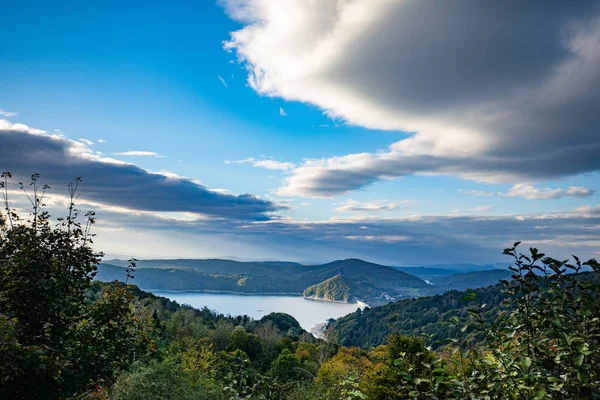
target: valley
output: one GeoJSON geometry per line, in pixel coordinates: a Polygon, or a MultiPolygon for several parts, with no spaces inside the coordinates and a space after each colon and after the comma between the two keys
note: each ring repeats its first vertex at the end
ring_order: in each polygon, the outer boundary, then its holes
{"type": "MultiPolygon", "coordinates": [[[[398,300],[442,293],[448,290],[475,288],[492,285],[510,276],[509,271],[488,266],[464,265],[447,267],[443,266],[399,267],[385,266],[357,259],[338,260],[320,265],[304,265],[292,262],[266,261],[255,261],[245,262],[221,259],[174,259],[170,260],[141,260],[136,263],[135,282],[143,290],[267,295],[271,294],[288,295],[301,295],[314,300],[353,303],[360,301],[372,306],[381,305],[398,300]]],[[[108,260],[100,264],[96,280],[105,281],[125,281],[127,260],[108,260]]]]}

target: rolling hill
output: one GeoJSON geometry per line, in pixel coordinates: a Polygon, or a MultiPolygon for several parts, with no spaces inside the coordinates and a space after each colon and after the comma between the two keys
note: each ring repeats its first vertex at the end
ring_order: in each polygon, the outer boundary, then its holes
{"type": "Polygon", "coordinates": [[[352,288],[352,284],[345,278],[341,275],[337,275],[317,284],[311,286],[304,290],[303,295],[308,298],[320,300],[343,302],[348,302],[355,297],[352,288]]]}
{"type": "Polygon", "coordinates": [[[510,270],[496,269],[492,269],[494,270],[469,272],[452,275],[442,278],[436,286],[440,288],[440,292],[447,290],[460,290],[471,289],[489,286],[496,284],[501,280],[510,280],[512,274],[510,270]]]}
{"type": "MultiPolygon", "coordinates": [[[[466,291],[448,291],[443,294],[402,300],[385,305],[357,311],[339,319],[330,324],[326,334],[335,336],[340,344],[347,346],[355,346],[368,349],[385,343],[388,336],[394,332],[409,335],[418,336],[424,334],[432,335],[432,343],[450,337],[455,337],[457,333],[454,327],[448,322],[451,317],[456,316],[465,321],[468,316],[467,310],[472,304],[463,300],[468,293],[475,292],[477,303],[486,303],[486,315],[491,318],[496,315],[501,303],[505,296],[500,285],[466,291]]],[[[469,330],[466,334],[477,340],[477,332],[469,330]]]]}

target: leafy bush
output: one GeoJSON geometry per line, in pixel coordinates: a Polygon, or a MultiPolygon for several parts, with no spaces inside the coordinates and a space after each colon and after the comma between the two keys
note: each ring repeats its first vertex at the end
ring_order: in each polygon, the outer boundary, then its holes
{"type": "Polygon", "coordinates": [[[133,360],[135,354],[141,356],[151,348],[146,332],[146,325],[134,312],[131,302],[133,297],[125,284],[106,288],[92,304],[86,303],[86,292],[96,271],[96,266],[102,254],[94,252],[90,246],[93,236],[89,231],[95,220],[93,212],[85,214],[85,223],[78,222],[79,211],[75,207],[79,178],[69,185],[70,202],[66,218],[60,218],[57,227],[52,227],[48,215],[43,209],[43,198],[48,187],[39,185],[38,175],[33,175],[28,192],[22,183],[21,188],[31,202],[31,213],[28,220],[24,220],[10,207],[8,185],[9,173],[3,173],[0,188],[3,195],[5,211],[0,221],[0,348],[2,355],[0,359],[0,397],[13,399],[26,398],[64,398],[93,391],[99,386],[110,385],[120,370],[133,360]]]}

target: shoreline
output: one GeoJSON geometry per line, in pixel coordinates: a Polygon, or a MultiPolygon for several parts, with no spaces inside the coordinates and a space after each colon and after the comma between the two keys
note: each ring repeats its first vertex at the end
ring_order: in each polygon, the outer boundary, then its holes
{"type": "MultiPolygon", "coordinates": [[[[160,297],[170,298],[169,294],[188,294],[192,295],[197,294],[218,295],[245,296],[261,296],[268,297],[287,296],[295,298],[300,298],[316,302],[333,303],[349,305],[355,305],[356,307],[353,311],[349,311],[346,315],[356,311],[356,308],[363,308],[365,303],[358,301],[350,303],[346,302],[327,300],[323,300],[315,298],[310,298],[297,293],[281,292],[257,293],[238,292],[226,291],[192,290],[168,290],[146,289],[142,289],[160,297]]],[[[311,326],[301,326],[301,328],[316,338],[325,340],[325,329],[328,323],[328,319],[322,322],[319,322],[311,326]]],[[[248,314],[244,314],[258,321],[259,317],[254,317],[248,314]]],[[[200,309],[199,307],[189,304],[192,308],[200,309]]],[[[218,313],[224,313],[216,309],[212,310],[218,313]]],[[[179,300],[175,300],[182,304],[188,304],[179,300]]],[[[287,313],[293,317],[296,318],[292,313],[287,313]]],[[[266,299],[264,301],[272,301],[266,299]]],[[[235,314],[238,315],[244,315],[242,314],[235,314]]]]}
{"type": "Polygon", "coordinates": [[[315,301],[319,301],[336,303],[343,304],[353,304],[358,302],[341,301],[326,299],[319,298],[315,296],[309,296],[311,297],[305,296],[303,296],[305,299],[315,301]]]}
{"type": "Polygon", "coordinates": [[[349,305],[356,304],[356,306],[362,310],[366,308],[370,308],[370,307],[366,302],[359,300],[355,300],[354,302],[340,301],[325,299],[323,299],[312,296],[311,297],[303,296],[305,299],[315,301],[319,301],[335,303],[342,304],[351,304],[349,305]]]}
{"type": "Polygon", "coordinates": [[[219,294],[230,294],[234,295],[257,296],[280,296],[284,295],[286,296],[303,297],[303,295],[295,292],[273,292],[255,293],[241,292],[227,291],[205,290],[177,290],[155,289],[140,289],[153,293],[157,292],[170,293],[196,293],[219,294]]]}
{"type": "Polygon", "coordinates": [[[310,332],[315,338],[325,340],[325,328],[327,324],[325,321],[324,323],[320,323],[316,324],[311,328],[310,332]]]}

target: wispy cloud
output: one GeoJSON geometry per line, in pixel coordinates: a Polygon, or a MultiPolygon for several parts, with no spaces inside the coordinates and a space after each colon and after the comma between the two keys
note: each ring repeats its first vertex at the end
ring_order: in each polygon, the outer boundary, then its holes
{"type": "Polygon", "coordinates": [[[77,140],[87,145],[88,146],[93,146],[94,144],[94,142],[88,139],[82,138],[81,138],[77,140]]]}
{"type": "Polygon", "coordinates": [[[582,198],[592,196],[596,191],[584,187],[572,186],[567,189],[549,189],[551,188],[538,189],[531,185],[517,184],[512,187],[509,192],[502,195],[509,197],[519,197],[531,200],[545,200],[558,199],[562,197],[573,197],[582,198]]]}
{"type": "Polygon", "coordinates": [[[279,109],[279,112],[280,116],[287,116],[286,112],[285,111],[281,106],[279,109]]]}
{"type": "Polygon", "coordinates": [[[255,167],[260,167],[272,170],[289,170],[295,167],[295,164],[288,162],[283,162],[271,160],[257,160],[259,161],[255,161],[252,165],[255,167]]]}
{"type": "Polygon", "coordinates": [[[383,242],[388,243],[403,242],[411,240],[411,237],[407,236],[393,235],[378,235],[380,236],[372,235],[365,235],[361,236],[346,236],[345,238],[350,240],[357,241],[366,241],[383,242]]]}
{"type": "Polygon", "coordinates": [[[12,112],[6,111],[1,108],[0,109],[0,116],[7,117],[13,117],[18,115],[18,113],[16,112],[12,112]]]}
{"type": "Polygon", "coordinates": [[[226,88],[228,88],[228,83],[224,80],[225,79],[220,76],[222,75],[218,75],[217,78],[223,85],[226,88]]]}
{"type": "Polygon", "coordinates": [[[97,143],[102,143],[100,144],[104,143],[107,143],[107,141],[103,139],[99,139],[98,138],[97,143]]]}
{"type": "Polygon", "coordinates": [[[566,189],[559,188],[555,189],[549,188],[536,188],[535,186],[527,184],[517,184],[512,186],[508,192],[494,192],[475,190],[459,190],[461,193],[480,197],[485,196],[493,196],[510,197],[523,198],[529,200],[553,200],[568,197],[583,198],[592,196],[597,192],[594,190],[579,186],[572,186],[566,189]]]}
{"type": "Polygon", "coordinates": [[[259,167],[271,170],[281,170],[286,171],[295,168],[295,164],[290,162],[285,162],[277,161],[269,159],[255,159],[254,157],[250,157],[245,159],[239,160],[234,160],[232,161],[228,160],[224,162],[227,164],[241,164],[248,163],[255,167],[259,167]]]}
{"type": "Polygon", "coordinates": [[[479,190],[467,190],[459,189],[459,193],[460,192],[467,195],[471,195],[479,197],[489,197],[497,195],[495,194],[497,193],[487,191],[479,190]]]}
{"type": "Polygon", "coordinates": [[[452,210],[452,213],[459,214],[466,214],[481,213],[485,213],[490,212],[494,210],[494,206],[490,205],[485,205],[483,206],[477,206],[469,208],[452,210]]]}
{"type": "Polygon", "coordinates": [[[352,213],[371,213],[396,210],[400,208],[406,208],[416,203],[412,200],[398,201],[379,200],[373,201],[368,201],[362,202],[350,199],[340,206],[333,210],[337,212],[352,213]]]}
{"type": "Polygon", "coordinates": [[[113,153],[113,155],[124,156],[147,157],[152,157],[163,158],[165,157],[160,154],[155,152],[145,151],[127,151],[125,152],[121,152],[113,153]]]}

